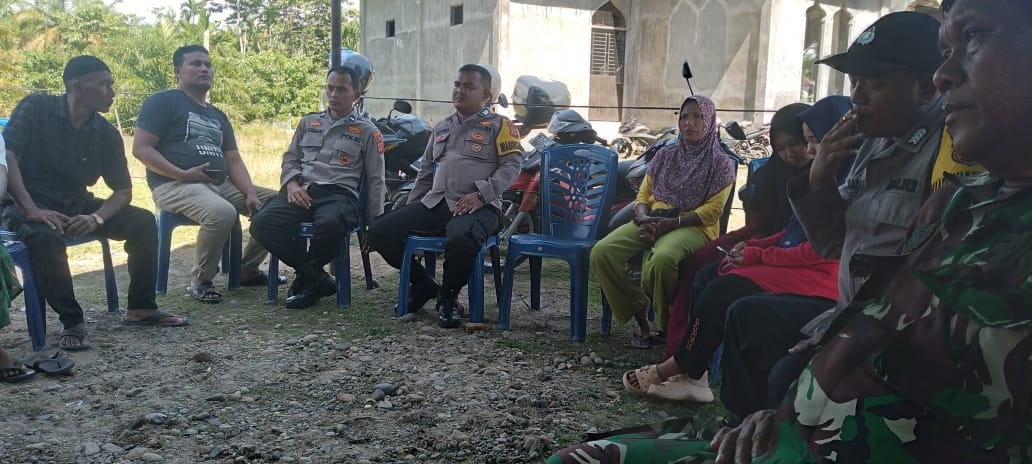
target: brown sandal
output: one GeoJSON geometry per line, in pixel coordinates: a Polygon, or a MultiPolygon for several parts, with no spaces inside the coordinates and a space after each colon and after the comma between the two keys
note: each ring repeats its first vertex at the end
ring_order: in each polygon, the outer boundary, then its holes
{"type": "Polygon", "coordinates": [[[647,396],[649,388],[653,385],[659,384],[663,381],[660,377],[657,365],[649,365],[633,370],[628,371],[624,373],[622,378],[624,387],[631,395],[641,397],[647,396]]]}
{"type": "Polygon", "coordinates": [[[635,331],[629,341],[630,346],[637,349],[650,349],[653,343],[664,344],[665,341],[661,343],[658,332],[650,332],[647,336],[643,336],[640,331],[635,331]]]}

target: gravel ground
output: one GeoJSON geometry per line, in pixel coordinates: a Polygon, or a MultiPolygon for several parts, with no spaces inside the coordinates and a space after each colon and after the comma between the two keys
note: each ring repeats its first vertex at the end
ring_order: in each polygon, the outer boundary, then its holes
{"type": "MultiPolygon", "coordinates": [[[[104,463],[109,462],[268,462],[331,463],[395,462],[474,463],[540,462],[554,450],[580,440],[586,431],[619,428],[671,416],[692,416],[702,435],[712,434],[723,411],[718,402],[703,407],[651,403],[626,395],[619,380],[622,371],[660,360],[663,349],[633,350],[626,345],[631,326],[615,327],[612,337],[600,336],[597,290],[593,290],[586,344],[570,343],[565,265],[546,261],[541,312],[526,311],[527,276],[517,276],[511,332],[497,332],[495,307],[490,303],[487,326],[449,330],[437,328],[431,305],[411,321],[398,321],[392,314],[398,274],[376,259],[374,272],[383,288],[369,291],[356,279],[353,309],[337,311],[330,297],[312,309],[297,311],[264,304],[264,288],[229,292],[221,305],[200,305],[172,289],[185,287],[185,280],[170,276],[170,294],[158,299],[163,308],[191,317],[187,328],[141,328],[121,326],[118,316],[106,313],[101,274],[92,258],[75,277],[87,314],[93,349],[68,355],[78,363],[73,376],[38,377],[24,384],[0,384],[0,462],[104,463]]],[[[0,345],[18,357],[31,354],[22,311],[12,313],[13,325],[0,332],[0,345]]],[[[52,353],[61,328],[50,311],[48,333],[52,353]]],[[[123,256],[116,256],[122,296],[128,283],[123,256]]]]}

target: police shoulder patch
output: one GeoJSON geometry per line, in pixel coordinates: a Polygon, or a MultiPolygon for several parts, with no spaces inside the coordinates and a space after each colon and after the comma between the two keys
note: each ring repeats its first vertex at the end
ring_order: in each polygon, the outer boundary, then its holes
{"type": "Polygon", "coordinates": [[[373,135],[377,148],[379,154],[384,155],[385,149],[381,132],[377,130],[373,132],[373,135]]]}

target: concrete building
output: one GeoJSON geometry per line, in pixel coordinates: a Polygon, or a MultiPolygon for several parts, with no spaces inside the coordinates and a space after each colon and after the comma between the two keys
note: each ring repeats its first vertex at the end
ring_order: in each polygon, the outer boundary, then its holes
{"type": "MultiPolygon", "coordinates": [[[[872,22],[885,13],[911,8],[938,14],[937,0],[361,0],[362,51],[375,65],[376,79],[369,96],[449,101],[451,84],[458,67],[468,62],[494,65],[501,77],[500,90],[509,95],[519,75],[534,75],[564,82],[570,90],[573,105],[617,107],[576,109],[593,121],[624,121],[637,116],[653,127],[674,125],[675,119],[670,109],[634,109],[638,107],[676,108],[689,91],[681,73],[682,60],[688,60],[694,75],[691,83],[696,92],[714,97],[723,119],[766,119],[770,114],[753,110],[773,110],[787,103],[849,92],[845,77],[825,66],[814,66],[814,59],[841,51],[872,22]]],[[[453,111],[448,103],[416,102],[415,111],[426,119],[437,120],[453,111]]],[[[392,102],[372,99],[366,106],[373,115],[384,115],[392,102]]]]}

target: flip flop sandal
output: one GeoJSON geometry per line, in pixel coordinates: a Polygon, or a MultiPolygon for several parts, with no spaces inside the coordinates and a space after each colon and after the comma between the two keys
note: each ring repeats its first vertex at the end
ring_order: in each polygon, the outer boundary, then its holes
{"type": "Polygon", "coordinates": [[[35,376],[35,371],[29,368],[23,363],[17,360],[14,364],[8,365],[0,366],[0,372],[8,374],[15,371],[19,373],[0,377],[0,382],[7,383],[19,383],[30,379],[35,376]]]}
{"type": "Polygon", "coordinates": [[[696,385],[688,376],[681,374],[672,376],[662,383],[655,384],[648,387],[646,397],[653,399],[675,402],[709,403],[714,401],[714,397],[711,389],[707,386],[696,385]]]}
{"type": "Polygon", "coordinates": [[[640,332],[636,331],[631,337],[629,343],[633,348],[642,349],[647,349],[651,348],[653,341],[658,341],[656,332],[652,332],[646,336],[643,336],[640,332]]]}
{"type": "Polygon", "coordinates": [[[212,289],[215,288],[211,282],[202,282],[202,283],[190,285],[187,289],[189,295],[197,301],[209,304],[216,304],[221,302],[222,298],[222,294],[212,289]]]}
{"type": "Polygon", "coordinates": [[[68,351],[82,351],[90,348],[89,342],[85,340],[88,333],[85,328],[74,329],[66,328],[61,331],[61,342],[58,344],[60,349],[68,351]],[[64,340],[67,337],[76,338],[79,344],[66,344],[64,340]]]}
{"type": "MultiPolygon", "coordinates": [[[[241,287],[259,287],[268,285],[269,281],[269,277],[267,273],[260,271],[258,275],[252,278],[245,281],[241,281],[240,284],[241,287]]],[[[287,280],[286,276],[277,276],[277,282],[280,286],[286,284],[287,280]]]]}
{"type": "Polygon", "coordinates": [[[75,367],[75,361],[70,358],[64,357],[62,352],[58,351],[53,356],[49,357],[40,356],[28,359],[24,361],[26,365],[38,372],[48,375],[53,375],[70,374],[71,369],[75,367]]]}
{"type": "Polygon", "coordinates": [[[188,319],[185,317],[172,314],[162,310],[159,310],[141,320],[133,320],[123,319],[123,324],[133,326],[146,326],[169,327],[179,327],[188,325],[188,319]],[[173,318],[179,318],[179,322],[165,322],[164,319],[173,318]]]}
{"type": "Polygon", "coordinates": [[[624,387],[632,396],[643,397],[647,396],[650,387],[662,382],[659,375],[658,368],[656,365],[649,365],[633,370],[627,371],[623,374],[622,379],[624,387]],[[633,375],[635,383],[630,382],[633,375]],[[635,387],[634,383],[638,384],[635,387]]]}

